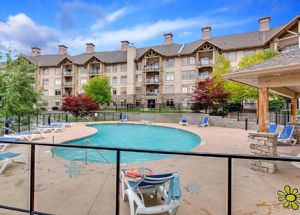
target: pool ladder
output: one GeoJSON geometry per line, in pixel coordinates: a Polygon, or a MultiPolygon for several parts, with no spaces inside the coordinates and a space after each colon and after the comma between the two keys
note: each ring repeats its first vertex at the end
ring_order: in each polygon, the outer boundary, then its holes
{"type": "MultiPolygon", "coordinates": [[[[99,152],[98,153],[103,159],[106,163],[111,163],[109,161],[104,155],[101,151],[100,149],[95,151],[99,152]]],[[[91,146],[96,145],[94,143],[87,138],[85,138],[86,144],[91,146]]],[[[86,164],[87,162],[87,150],[86,152],[86,164]]]]}

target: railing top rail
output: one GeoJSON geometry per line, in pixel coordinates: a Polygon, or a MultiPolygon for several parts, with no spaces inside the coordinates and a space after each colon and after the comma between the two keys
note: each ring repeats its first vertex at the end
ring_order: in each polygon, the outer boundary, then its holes
{"type": "Polygon", "coordinates": [[[186,152],[174,151],[154,150],[144,149],[124,148],[112,147],[94,146],[80,145],[64,144],[42,143],[37,142],[15,141],[1,141],[0,139],[0,143],[4,143],[24,145],[48,146],[53,147],[77,148],[84,149],[107,150],[113,151],[130,152],[144,153],[163,154],[183,155],[188,156],[204,157],[227,158],[239,159],[254,160],[264,160],[281,161],[296,162],[300,162],[300,157],[293,156],[289,157],[285,156],[285,157],[278,156],[274,157],[264,156],[260,156],[244,154],[219,153],[199,152],[186,152]]]}

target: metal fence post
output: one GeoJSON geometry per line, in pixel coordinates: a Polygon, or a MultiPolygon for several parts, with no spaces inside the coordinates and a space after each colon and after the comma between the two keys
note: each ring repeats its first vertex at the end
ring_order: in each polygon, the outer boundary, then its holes
{"type": "Polygon", "coordinates": [[[66,112],[65,117],[65,121],[68,122],[68,114],[66,112]]]}
{"type": "Polygon", "coordinates": [[[29,114],[28,116],[28,129],[30,132],[31,128],[31,118],[29,114]]]}
{"type": "Polygon", "coordinates": [[[20,130],[21,122],[21,118],[22,117],[18,116],[18,132],[20,132],[21,128],[20,130]]]}
{"type": "Polygon", "coordinates": [[[278,122],[278,114],[276,110],[275,112],[275,123],[277,126],[278,122]]]}
{"type": "Polygon", "coordinates": [[[230,215],[232,214],[232,158],[230,157],[228,157],[228,185],[227,190],[228,188],[227,199],[227,204],[228,210],[227,214],[230,215]]]}
{"type": "Polygon", "coordinates": [[[237,121],[240,121],[240,112],[238,110],[237,115],[237,121]]]}
{"type": "Polygon", "coordinates": [[[116,165],[116,215],[119,215],[119,209],[120,193],[120,150],[117,150],[116,165]]]}
{"type": "Polygon", "coordinates": [[[245,130],[248,130],[248,118],[245,118],[245,130]]]}
{"type": "Polygon", "coordinates": [[[33,144],[31,144],[31,150],[30,167],[30,202],[30,214],[33,214],[34,208],[34,200],[35,194],[34,196],[35,180],[35,145],[33,144]]]}

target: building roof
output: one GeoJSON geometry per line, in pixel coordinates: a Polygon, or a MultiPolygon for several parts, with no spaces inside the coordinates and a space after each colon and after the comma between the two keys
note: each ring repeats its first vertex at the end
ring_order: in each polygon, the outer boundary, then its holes
{"type": "MultiPolygon", "coordinates": [[[[226,51],[231,50],[248,49],[246,48],[262,47],[268,44],[273,37],[285,28],[289,24],[272,28],[268,31],[260,32],[259,31],[255,32],[242,33],[222,36],[212,38],[208,40],[199,40],[181,45],[182,44],[161,45],[145,47],[136,49],[136,60],[140,59],[145,53],[151,49],[166,57],[171,57],[181,55],[188,55],[193,53],[202,45],[207,42],[210,43],[220,49],[226,51]]],[[[58,64],[62,60],[66,57],[70,59],[76,64],[84,64],[93,57],[97,58],[101,61],[108,64],[113,63],[123,63],[127,62],[127,51],[104,51],[106,52],[83,53],[75,56],[52,54],[54,55],[41,55],[36,57],[30,56],[25,56],[28,60],[35,64],[39,66],[54,66],[58,64]]]]}

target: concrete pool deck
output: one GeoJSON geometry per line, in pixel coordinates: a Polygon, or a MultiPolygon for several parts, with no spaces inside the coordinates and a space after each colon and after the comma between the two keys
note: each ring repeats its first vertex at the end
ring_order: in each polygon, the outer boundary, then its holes
{"type": "MultiPolygon", "coordinates": [[[[72,167],[69,161],[51,155],[51,148],[38,146],[36,150],[36,210],[55,214],[70,215],[79,215],[114,214],[115,206],[115,164],[86,164],[81,162],[72,167]]],[[[141,163],[131,163],[127,165],[122,165],[123,168],[146,166],[159,173],[176,171],[180,173],[181,183],[183,193],[178,215],[194,214],[205,215],[219,215],[226,214],[227,206],[227,160],[220,158],[206,158],[178,156],[157,161],[152,161],[141,163]]],[[[298,214],[300,212],[283,208],[282,204],[277,199],[277,191],[282,189],[287,184],[294,188],[300,189],[300,170],[288,163],[278,162],[278,171],[274,174],[270,174],[253,171],[249,167],[249,160],[233,160],[233,210],[235,215],[298,214]]],[[[194,125],[182,126],[172,123],[152,123],[158,125],[179,128],[198,134],[204,142],[192,150],[198,152],[225,153],[249,154],[248,131],[238,129],[214,127],[199,128],[194,125]]],[[[28,165],[18,164],[12,164],[0,177],[1,190],[0,197],[0,204],[28,208],[28,198],[29,172],[28,165]]],[[[84,123],[76,123],[73,127],[69,128],[64,133],[47,134],[46,139],[38,142],[52,143],[53,137],[56,144],[96,133],[96,129],[89,127],[84,123]]],[[[300,146],[278,146],[278,154],[295,155],[300,154],[300,146]]],[[[6,151],[23,152],[27,159],[29,155],[29,146],[13,145],[8,147],[6,151]]],[[[128,202],[120,202],[121,214],[129,215],[129,209],[128,202]]],[[[18,214],[0,208],[0,214],[18,214]]],[[[146,198],[147,203],[153,203],[152,198],[146,198]]]]}

